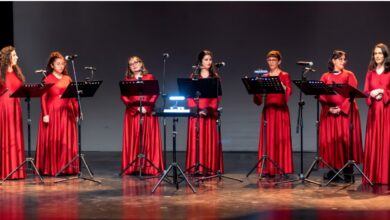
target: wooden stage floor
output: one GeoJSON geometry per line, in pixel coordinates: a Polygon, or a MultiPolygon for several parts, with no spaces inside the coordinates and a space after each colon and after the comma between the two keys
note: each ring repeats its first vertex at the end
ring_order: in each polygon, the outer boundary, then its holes
{"type": "MultiPolygon", "coordinates": [[[[227,179],[220,181],[216,179],[203,182],[196,186],[197,193],[193,193],[184,182],[180,184],[179,190],[165,182],[152,195],[151,191],[158,179],[140,180],[133,176],[118,177],[119,172],[121,152],[86,152],[86,160],[95,174],[95,178],[102,181],[101,185],[89,181],[77,180],[54,184],[60,178],[45,178],[45,184],[38,184],[39,180],[30,174],[27,180],[7,181],[0,186],[0,220],[17,219],[262,219],[266,220],[313,219],[365,219],[372,220],[390,219],[390,187],[377,185],[373,187],[361,183],[361,176],[357,176],[356,184],[339,183],[326,187],[320,187],[309,183],[303,184],[299,182],[286,184],[274,185],[274,179],[266,179],[260,182],[257,174],[252,174],[248,179],[244,177],[256,161],[256,153],[234,153],[224,152],[225,175],[232,177],[243,179],[243,183],[227,179]]],[[[304,172],[314,158],[314,153],[304,153],[304,172]]],[[[314,171],[311,177],[319,182],[325,170],[314,171]]],[[[299,154],[294,154],[294,163],[296,173],[300,171],[299,154]]],[[[184,153],[179,153],[178,157],[180,162],[184,161],[184,153]]],[[[289,175],[292,180],[296,175],[289,175]]]]}

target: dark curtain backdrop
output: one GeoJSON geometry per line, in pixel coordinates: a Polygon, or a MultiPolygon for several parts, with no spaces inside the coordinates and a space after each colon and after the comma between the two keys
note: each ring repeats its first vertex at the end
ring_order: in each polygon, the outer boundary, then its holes
{"type": "MultiPolygon", "coordinates": [[[[105,81],[94,98],[83,99],[82,103],[85,119],[83,123],[83,146],[85,150],[114,151],[121,151],[124,112],[125,108],[120,100],[118,83],[123,77],[127,64],[127,58],[131,55],[138,55],[144,59],[147,67],[157,78],[162,88],[162,53],[169,53],[171,57],[167,60],[166,87],[167,94],[177,94],[176,77],[188,77],[199,51],[205,48],[214,51],[214,61],[225,61],[228,65],[220,71],[223,89],[222,141],[224,151],[257,151],[261,109],[253,104],[252,97],[247,94],[241,81],[241,76],[252,75],[253,69],[266,68],[265,55],[271,49],[281,50],[283,57],[283,69],[290,73],[292,79],[300,79],[301,67],[294,65],[297,60],[309,60],[314,62],[317,72],[309,75],[309,79],[318,79],[327,69],[327,63],[333,49],[344,49],[348,54],[348,63],[347,68],[353,71],[359,79],[359,89],[363,88],[365,75],[373,46],[379,42],[389,43],[390,30],[388,26],[390,19],[389,9],[390,4],[385,2],[202,2],[14,2],[14,23],[15,45],[20,58],[20,64],[29,82],[40,82],[41,76],[34,74],[34,70],[43,68],[51,51],[58,50],[65,54],[77,54],[76,67],[79,80],[90,75],[82,67],[92,65],[97,67],[96,79],[105,81]]],[[[313,97],[304,96],[304,151],[316,151],[315,136],[316,104],[313,97]]],[[[299,134],[295,134],[299,90],[294,86],[293,95],[289,102],[294,150],[299,150],[299,134]]],[[[35,144],[40,109],[38,100],[32,100],[32,137],[35,144]]],[[[187,120],[182,117],[179,121],[178,150],[185,150],[186,140],[187,120]]],[[[364,137],[367,109],[364,100],[358,100],[364,137]]],[[[171,119],[168,119],[168,149],[171,149],[171,119]]],[[[162,103],[160,98],[158,105],[162,103]]]]}
{"type": "Polygon", "coordinates": [[[0,48],[2,48],[5,46],[12,45],[14,44],[13,39],[13,3],[11,2],[0,2],[0,20],[2,21],[0,39],[0,48]]]}

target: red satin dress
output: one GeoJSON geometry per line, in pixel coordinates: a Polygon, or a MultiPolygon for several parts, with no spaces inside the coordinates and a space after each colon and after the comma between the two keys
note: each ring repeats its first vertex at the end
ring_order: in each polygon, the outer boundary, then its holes
{"type": "Polygon", "coordinates": [[[386,184],[390,184],[390,108],[390,72],[384,73],[378,75],[375,70],[367,73],[365,82],[364,93],[369,96],[366,100],[369,107],[367,119],[366,130],[364,162],[364,172],[373,183],[386,184]],[[381,100],[377,100],[368,95],[373,90],[379,88],[384,90],[383,98],[381,100]]]}
{"type": "MultiPolygon", "coordinates": [[[[266,133],[267,155],[274,161],[287,173],[293,173],[292,143],[291,138],[290,118],[289,109],[287,104],[288,100],[292,93],[292,85],[288,72],[282,72],[278,75],[280,80],[286,87],[285,94],[267,94],[266,99],[265,108],[262,113],[261,118],[260,138],[258,148],[258,158],[259,160],[264,153],[263,147],[264,137],[263,126],[264,118],[264,114],[266,114],[267,124],[266,133]]],[[[271,162],[267,161],[266,165],[266,169],[263,170],[263,174],[269,174],[271,175],[280,174],[280,172],[276,173],[277,169],[271,162]]],[[[260,105],[263,103],[262,94],[257,94],[253,96],[255,104],[260,105]]],[[[261,171],[261,162],[257,170],[259,174],[261,171]]],[[[269,76],[268,74],[263,76],[269,76]]]]}
{"type": "MultiPolygon", "coordinates": [[[[139,145],[139,137],[140,119],[139,106],[140,96],[121,96],[121,99],[126,106],[123,135],[122,172],[133,160],[137,160],[130,168],[126,170],[124,174],[131,174],[139,172],[140,167],[139,164],[140,162],[137,156],[140,152],[139,145]]],[[[158,95],[153,95],[151,96],[143,96],[142,103],[147,112],[141,116],[143,116],[143,134],[142,141],[143,153],[147,159],[148,159],[152,162],[154,166],[161,170],[164,170],[162,155],[162,147],[160,133],[160,129],[158,117],[152,115],[152,114],[158,95]]],[[[142,174],[155,175],[160,172],[148,162],[143,161],[143,165],[142,174]]],[[[142,77],[142,80],[153,80],[155,79],[152,74],[147,74],[142,77]]],[[[125,77],[124,81],[134,81],[138,79],[133,77],[131,78],[125,77]]]]}
{"type": "MultiPolygon", "coordinates": [[[[221,97],[216,98],[199,98],[199,111],[203,111],[207,112],[206,116],[201,115],[199,118],[199,161],[196,161],[196,133],[197,117],[189,117],[188,120],[187,146],[186,163],[186,169],[190,168],[198,162],[213,171],[217,171],[224,172],[223,162],[222,143],[220,143],[220,138],[218,133],[217,122],[218,114],[217,110],[221,97]]],[[[196,108],[197,105],[194,99],[188,97],[187,102],[189,108],[196,108]]],[[[213,172],[207,172],[201,167],[199,167],[199,173],[208,174],[216,174],[213,172]]],[[[190,173],[194,173],[195,168],[188,171],[190,173]]]]}
{"type": "MultiPolygon", "coordinates": [[[[4,84],[0,86],[0,90],[2,94],[0,97],[0,178],[3,179],[19,165],[25,160],[24,149],[24,145],[21,104],[20,106],[20,98],[11,98],[10,95],[16,91],[19,87],[23,85],[22,81],[17,78],[16,73],[7,71],[4,84]]],[[[26,177],[25,169],[20,169],[12,175],[9,179],[20,179],[26,177]]]]}
{"type": "MultiPolygon", "coordinates": [[[[61,79],[56,78],[53,73],[44,78],[44,84],[54,84],[41,98],[41,111],[38,132],[36,152],[36,164],[40,173],[44,175],[54,176],[59,171],[78,154],[78,147],[77,126],[76,117],[78,117],[78,104],[75,98],[66,98],[62,99],[61,96],[72,81],[72,80],[68,75],[64,75],[61,79]],[[42,117],[49,114],[49,123],[44,123],[42,117]]],[[[75,174],[79,172],[79,168],[78,159],[76,159],[69,167],[62,172],[64,174],[75,174]]]]}
{"type": "MultiPolygon", "coordinates": [[[[351,115],[350,114],[350,105],[349,98],[345,98],[337,94],[335,95],[320,95],[321,109],[319,127],[319,154],[325,162],[329,163],[329,165],[336,169],[340,169],[349,160],[350,144],[349,128],[351,115]],[[330,107],[335,107],[338,106],[341,110],[340,114],[336,115],[329,112],[330,107]]],[[[353,114],[352,119],[354,124],[353,141],[353,158],[357,164],[358,163],[362,162],[363,154],[361,134],[360,116],[357,104],[355,99],[353,106],[353,114]]],[[[322,81],[326,84],[330,84],[334,83],[339,84],[348,84],[356,88],[358,84],[356,77],[351,71],[343,70],[340,74],[336,75],[329,72],[324,73],[320,79],[322,81]]],[[[325,166],[322,163],[321,166],[325,166]]]]}

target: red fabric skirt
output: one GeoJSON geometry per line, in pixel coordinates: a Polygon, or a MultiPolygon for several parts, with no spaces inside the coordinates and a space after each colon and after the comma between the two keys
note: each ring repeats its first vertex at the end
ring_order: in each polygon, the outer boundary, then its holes
{"type": "MultiPolygon", "coordinates": [[[[159,168],[162,172],[164,169],[162,155],[162,147],[160,133],[160,128],[158,118],[149,114],[143,114],[143,134],[142,141],[143,153],[148,160],[150,160],[157,169],[153,167],[150,163],[145,160],[142,160],[142,174],[155,175],[159,173],[159,168]]],[[[140,152],[139,143],[139,135],[140,121],[139,114],[132,114],[128,108],[125,114],[123,136],[122,167],[122,171],[131,163],[136,160],[130,168],[126,170],[124,174],[130,174],[139,172],[140,166],[140,161],[137,156],[140,152]]]]}
{"type": "MultiPolygon", "coordinates": [[[[350,145],[350,138],[349,133],[350,119],[349,115],[340,114],[336,116],[327,112],[321,111],[319,131],[319,154],[325,162],[326,162],[331,166],[336,169],[341,169],[349,159],[350,145]]],[[[354,112],[352,119],[354,124],[353,139],[353,158],[356,163],[360,163],[363,159],[363,153],[361,135],[360,117],[356,102],[353,106],[354,112]]],[[[321,166],[325,167],[324,164],[320,163],[321,166]]]]}
{"type": "MultiPolygon", "coordinates": [[[[2,95],[0,99],[0,178],[3,179],[25,160],[24,150],[25,152],[24,145],[22,118],[22,114],[20,104],[20,99],[16,98],[8,98],[9,94],[7,93],[2,95]]],[[[10,177],[10,179],[20,179],[26,177],[26,173],[24,168],[21,168],[10,177]]]]}
{"type": "MultiPolygon", "coordinates": [[[[220,142],[216,121],[216,117],[199,117],[199,163],[207,168],[211,169],[213,171],[217,171],[224,172],[223,164],[223,160],[222,145],[220,142]]],[[[190,117],[188,123],[187,153],[186,158],[186,169],[191,168],[196,162],[196,129],[197,117],[190,117]]],[[[200,166],[199,171],[201,173],[205,173],[204,169],[200,166]]],[[[188,173],[193,173],[196,169],[191,169],[188,173]]],[[[207,174],[214,174],[216,173],[210,172],[207,174]]]]}
{"type": "Polygon", "coordinates": [[[364,164],[364,172],[372,182],[382,184],[390,184],[390,143],[389,139],[390,137],[390,106],[388,105],[385,106],[382,102],[373,101],[373,102],[369,109],[368,113],[366,129],[364,164]]]}
{"type": "MultiPolygon", "coordinates": [[[[290,121],[289,110],[287,106],[266,106],[265,111],[267,122],[266,139],[266,143],[267,155],[278,165],[287,173],[293,173],[293,166],[292,149],[291,134],[290,121]]],[[[264,153],[263,146],[264,139],[263,134],[264,111],[263,110],[261,121],[260,138],[258,148],[258,158],[259,160],[264,153]]],[[[277,174],[277,169],[272,163],[267,160],[266,167],[265,171],[264,169],[262,174],[271,174],[269,175],[281,174],[279,171],[277,174]]],[[[257,170],[259,174],[261,171],[261,163],[260,163],[257,170]]]]}
{"type": "MultiPolygon", "coordinates": [[[[36,164],[39,171],[42,175],[54,176],[58,172],[78,154],[78,146],[76,117],[72,109],[67,107],[61,107],[63,108],[49,110],[49,123],[45,124],[42,120],[42,115],[39,123],[36,153],[36,164]]],[[[62,172],[64,174],[77,174],[79,171],[78,159],[76,159],[69,167],[62,172]]]]}

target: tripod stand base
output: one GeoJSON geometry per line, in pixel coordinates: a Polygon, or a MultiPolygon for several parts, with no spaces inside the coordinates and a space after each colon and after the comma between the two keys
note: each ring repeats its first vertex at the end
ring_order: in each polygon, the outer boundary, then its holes
{"type": "Polygon", "coordinates": [[[267,155],[263,155],[258,161],[255,165],[248,173],[246,176],[247,177],[249,177],[253,171],[257,168],[260,163],[262,163],[261,167],[261,171],[259,175],[259,179],[260,181],[263,177],[262,176],[266,163],[267,160],[269,160],[273,165],[275,167],[280,171],[281,171],[283,176],[286,178],[288,178],[288,176],[282,168],[274,161],[267,155]]]}
{"type": "MultiPolygon", "coordinates": [[[[326,162],[320,157],[315,157],[315,158],[310,167],[306,173],[304,178],[307,179],[308,179],[312,171],[315,170],[315,167],[319,167],[319,164],[320,162],[324,164],[327,168],[331,170],[332,172],[337,173],[337,171],[326,162]]],[[[345,180],[345,178],[343,176],[339,174],[338,176],[343,180],[345,180]]]]}
{"type": "Polygon", "coordinates": [[[202,177],[197,180],[198,181],[202,181],[215,178],[219,178],[219,180],[223,180],[221,179],[224,178],[237,181],[239,182],[243,182],[244,181],[236,178],[226,176],[222,174],[220,170],[218,170],[215,175],[213,175],[206,177],[202,177]]]}
{"type": "Polygon", "coordinates": [[[162,170],[161,170],[154,165],[148,158],[146,158],[144,154],[138,154],[136,159],[135,159],[130,163],[126,166],[126,168],[122,170],[119,174],[119,176],[123,176],[123,175],[130,167],[134,165],[134,163],[140,160],[139,166],[139,170],[138,173],[139,173],[138,177],[141,179],[155,178],[156,177],[152,177],[140,178],[145,176],[142,175],[142,170],[144,167],[142,159],[143,160],[148,163],[160,173],[162,173],[162,170]]]}
{"type": "Polygon", "coordinates": [[[372,186],[374,185],[364,173],[359,167],[354,160],[349,160],[332,178],[324,185],[327,186],[337,177],[335,176],[337,176],[345,169],[349,166],[352,166],[352,180],[354,184],[354,172],[353,167],[355,167],[358,171],[367,181],[370,185],[370,186],[374,187],[372,186]]]}
{"type": "Polygon", "coordinates": [[[89,167],[84,158],[84,154],[78,154],[69,162],[55,175],[56,177],[58,176],[68,167],[77,159],[80,159],[82,163],[80,163],[79,172],[76,177],[73,177],[61,180],[56,181],[53,183],[58,183],[70,180],[76,179],[80,179],[87,180],[101,184],[101,181],[95,180],[93,178],[93,174],[89,167]],[[82,165],[84,165],[87,170],[90,177],[90,178],[83,177],[82,174],[82,165]]]}
{"type": "Polygon", "coordinates": [[[8,179],[16,172],[26,164],[31,164],[31,166],[33,167],[33,171],[34,169],[36,175],[40,178],[40,182],[43,183],[44,183],[43,179],[35,165],[34,160],[33,158],[26,158],[21,164],[5,177],[0,183],[1,184],[2,184],[8,179]]]}
{"type": "Polygon", "coordinates": [[[204,165],[199,163],[195,163],[194,165],[185,170],[185,172],[191,173],[188,175],[194,176],[198,175],[203,176],[207,175],[207,173],[217,173],[217,172],[209,168],[204,165]],[[203,173],[200,173],[199,169],[200,167],[203,168],[203,173]],[[192,173],[189,172],[192,170],[194,169],[196,170],[192,173]]]}
{"type": "Polygon", "coordinates": [[[90,178],[84,177],[80,174],[79,174],[75,177],[73,177],[69,178],[56,181],[53,183],[58,183],[67,181],[77,179],[79,179],[91,181],[96,183],[101,184],[101,181],[93,179],[93,177],[90,178]]]}
{"type": "Polygon", "coordinates": [[[175,185],[176,185],[176,189],[179,189],[179,184],[177,171],[179,171],[182,176],[186,182],[190,187],[192,189],[193,193],[197,193],[195,189],[190,182],[185,174],[177,163],[172,163],[163,175],[159,180],[152,190],[152,193],[154,193],[157,188],[166,177],[167,179],[167,176],[172,169],[173,175],[173,180],[171,183],[175,185]]]}
{"type": "Polygon", "coordinates": [[[322,184],[318,182],[311,180],[307,178],[301,173],[302,174],[298,174],[298,178],[297,179],[289,180],[278,182],[277,181],[274,185],[282,184],[286,183],[299,182],[302,184],[306,184],[304,183],[306,182],[318,185],[318,186],[322,186],[322,184]]]}

